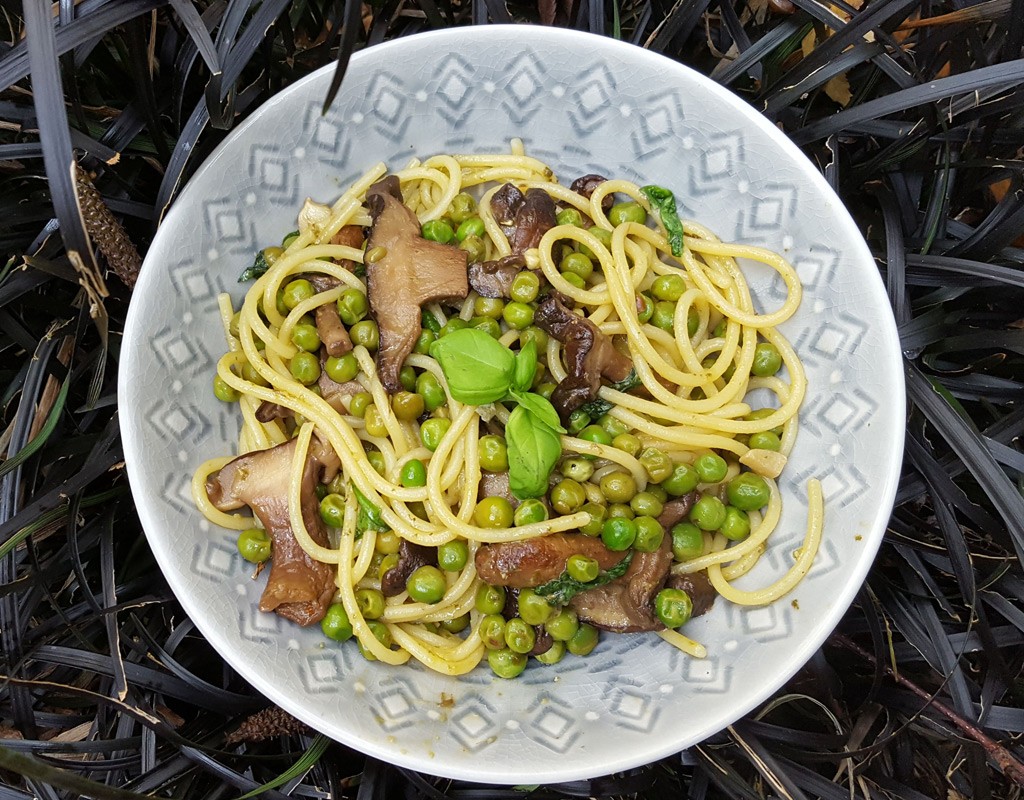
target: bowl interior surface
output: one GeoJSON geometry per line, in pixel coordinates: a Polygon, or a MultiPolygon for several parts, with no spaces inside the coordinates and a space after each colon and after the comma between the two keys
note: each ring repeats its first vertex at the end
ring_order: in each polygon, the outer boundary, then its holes
{"type": "MultiPolygon", "coordinates": [[[[224,658],[271,700],[323,732],[370,755],[419,771],[468,780],[530,784],[583,778],[634,767],[694,744],[734,721],[776,691],[817,649],[850,604],[878,548],[893,500],[902,452],[904,402],[898,342],[887,299],[869,251],[845,209],[809,161],[766,120],[730,93],[685,67],[629,45],[580,33],[535,27],[493,26],[422,34],[371,48],[354,56],[338,100],[322,115],[330,67],[289,87],[251,115],[198,170],[168,214],[147,256],[129,313],[120,368],[121,421],[129,476],[145,531],[162,570],[190,617],[224,658]],[[703,221],[725,240],[759,244],[785,253],[804,282],[805,296],[799,313],[782,327],[804,360],[809,382],[798,442],[782,481],[784,515],[762,562],[740,586],[764,586],[785,572],[806,530],[806,481],[819,477],[826,496],[824,543],[809,575],[790,595],[769,607],[741,609],[719,599],[712,612],[688,625],[686,633],[709,647],[706,660],[689,658],[651,634],[605,636],[596,653],[548,667],[533,665],[515,682],[494,678],[486,665],[457,680],[411,666],[392,668],[363,660],[354,645],[335,646],[314,629],[302,629],[256,608],[263,584],[236,552],[232,533],[210,526],[191,503],[190,479],[198,463],[235,450],[238,411],[214,399],[211,382],[224,342],[215,298],[228,291],[237,304],[246,288],[235,280],[257,250],[289,232],[306,196],[330,204],[353,179],[379,160],[399,169],[413,156],[463,152],[503,152],[517,135],[529,154],[549,162],[563,183],[589,172],[667,186],[675,192],[681,215],[703,221]]],[[[747,275],[762,309],[779,305],[783,287],[764,269],[751,268],[747,275]]]]}

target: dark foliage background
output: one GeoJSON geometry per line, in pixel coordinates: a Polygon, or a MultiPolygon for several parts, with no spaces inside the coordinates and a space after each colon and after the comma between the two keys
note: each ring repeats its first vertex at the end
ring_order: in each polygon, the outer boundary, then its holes
{"type": "Polygon", "coordinates": [[[1015,798],[1023,794],[1024,608],[1024,453],[1024,385],[1024,2],[1020,0],[542,0],[346,0],[29,0],[1,3],[0,42],[0,452],[0,800],[139,797],[238,798],[262,786],[266,797],[437,798],[671,797],[702,798],[1015,798]],[[266,705],[206,645],[163,584],[139,529],[122,469],[114,382],[122,325],[138,263],[166,206],[203,158],[246,113],[289,82],[358,48],[434,27],[511,21],[572,26],[626,39],[689,64],[739,93],[806,148],[861,224],[887,284],[905,348],[908,394],[906,462],[886,542],[859,599],[828,643],[777,697],[720,735],[682,754],[622,775],[551,787],[479,787],[408,773],[331,743],[272,710],[251,717],[266,705]]]}

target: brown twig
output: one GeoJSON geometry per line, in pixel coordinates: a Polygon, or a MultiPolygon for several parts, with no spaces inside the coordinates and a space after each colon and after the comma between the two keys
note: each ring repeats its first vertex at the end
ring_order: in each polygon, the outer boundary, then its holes
{"type": "Polygon", "coordinates": [[[76,171],[75,176],[80,206],[89,236],[98,246],[113,272],[130,288],[134,287],[142,261],[137,249],[120,223],[112,214],[86,172],[79,167],[76,171]]]}
{"type": "Polygon", "coordinates": [[[226,736],[226,743],[230,745],[246,742],[255,742],[267,740],[282,735],[291,735],[310,731],[307,725],[276,706],[271,706],[253,714],[243,721],[237,729],[226,736]]]}
{"type": "MultiPolygon", "coordinates": [[[[881,664],[883,671],[899,684],[927,702],[934,709],[951,721],[963,735],[979,743],[988,755],[999,767],[1003,773],[1018,785],[1024,787],[1024,764],[998,742],[993,739],[976,725],[965,719],[925,690],[897,673],[888,664],[881,664]]],[[[858,655],[873,666],[878,666],[878,661],[873,655],[842,634],[833,634],[829,641],[858,655]]]]}

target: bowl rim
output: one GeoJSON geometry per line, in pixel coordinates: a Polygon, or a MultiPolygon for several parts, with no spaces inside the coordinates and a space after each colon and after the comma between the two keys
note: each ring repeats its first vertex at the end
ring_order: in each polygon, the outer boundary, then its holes
{"type": "MultiPolygon", "coordinates": [[[[541,46],[555,43],[604,52],[657,67],[669,85],[694,81],[743,116],[744,124],[759,128],[789,160],[801,166],[801,174],[819,192],[835,201],[831,216],[849,238],[849,259],[874,267],[874,257],[847,208],[811,160],[786,135],[738,95],[689,66],[627,42],[587,32],[522,24],[490,24],[422,32],[365,48],[352,55],[349,70],[406,48],[409,42],[436,44],[444,52],[453,52],[460,39],[507,40],[511,33],[521,37],[523,27],[530,27],[531,41],[541,46]]],[[[778,691],[819,649],[846,612],[865,579],[882,542],[898,486],[905,439],[901,436],[891,443],[884,482],[878,484],[879,513],[863,538],[863,553],[852,572],[848,571],[827,615],[831,622],[795,643],[785,669],[777,672],[742,704],[730,707],[729,719],[704,726],[698,738],[659,743],[653,738],[642,763],[650,763],[693,745],[744,716],[778,691]]],[[[130,410],[133,392],[126,377],[137,368],[143,345],[128,334],[142,324],[141,298],[156,279],[158,246],[199,189],[200,179],[253,126],[258,126],[282,99],[310,84],[326,81],[335,66],[330,63],[288,85],[251,112],[198,166],[165,214],[145,258],[128,309],[118,373],[118,408],[130,410]]],[[[317,718],[230,649],[214,646],[220,657],[269,700],[318,730],[328,728],[326,735],[372,757],[431,774],[468,781],[494,783],[480,770],[465,769],[476,761],[446,762],[415,750],[380,744],[353,731],[336,729],[326,720],[317,718]]],[[[890,360],[885,363],[895,378],[878,413],[891,415],[895,431],[904,428],[905,390],[898,334],[891,312],[872,322],[879,329],[890,360]]],[[[513,782],[546,783],[589,778],[638,767],[637,758],[628,754],[588,766],[585,758],[575,759],[573,768],[555,769],[533,766],[516,773],[513,782]]],[[[142,486],[141,430],[146,426],[130,412],[120,411],[119,420],[129,484],[142,486]]],[[[143,530],[162,572],[165,561],[173,557],[158,531],[163,527],[148,503],[134,500],[143,530]]],[[[174,592],[176,600],[211,645],[222,639],[218,626],[208,625],[188,592],[174,592]]],[[[864,277],[884,309],[890,306],[880,274],[873,268],[864,277]]]]}

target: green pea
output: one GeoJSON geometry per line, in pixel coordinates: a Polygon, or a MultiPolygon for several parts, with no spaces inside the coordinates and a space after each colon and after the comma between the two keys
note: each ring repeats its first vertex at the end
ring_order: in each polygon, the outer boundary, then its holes
{"type": "Polygon", "coordinates": [[[536,387],[535,393],[549,401],[554,391],[557,387],[557,384],[550,382],[545,382],[536,387]]]}
{"type": "Polygon", "coordinates": [[[405,390],[411,392],[415,390],[415,386],[417,373],[413,367],[409,365],[405,365],[400,369],[399,376],[399,380],[405,390]]]}
{"type": "Polygon", "coordinates": [[[540,283],[539,278],[535,272],[528,270],[523,270],[518,273],[513,280],[509,292],[512,300],[518,302],[526,304],[534,301],[537,297],[539,291],[540,283]]]}
{"type": "MultiPolygon", "coordinates": [[[[612,232],[603,228],[591,227],[587,231],[594,236],[606,249],[610,247],[612,232]]],[[[596,259],[595,254],[585,245],[581,244],[577,247],[579,252],[594,260],[596,259]]]]}
{"type": "Polygon", "coordinates": [[[241,366],[241,377],[248,382],[261,386],[267,386],[268,384],[267,380],[257,372],[255,368],[248,361],[241,366]]]}
{"type": "Polygon", "coordinates": [[[375,405],[368,407],[364,416],[365,427],[368,434],[375,437],[386,438],[389,434],[384,418],[375,405]]]}
{"type": "Polygon", "coordinates": [[[563,272],[561,275],[565,281],[575,288],[582,289],[586,288],[586,281],[582,277],[575,273],[571,272],[563,272]]]}
{"type": "Polygon", "coordinates": [[[452,317],[442,327],[439,338],[442,338],[448,334],[458,330],[469,328],[470,326],[469,322],[458,317],[452,317]]]}
{"type": "Polygon", "coordinates": [[[611,445],[613,437],[603,428],[598,425],[589,425],[576,435],[580,439],[603,445],[611,445]]]}
{"type": "Polygon", "coordinates": [[[459,224],[454,237],[461,243],[469,236],[483,237],[485,234],[485,226],[483,220],[478,217],[470,217],[459,224]]]}
{"type": "Polygon", "coordinates": [[[591,420],[588,414],[580,408],[570,414],[568,428],[569,435],[577,435],[590,424],[591,420]]]}
{"type": "Polygon", "coordinates": [[[693,337],[698,329],[700,322],[699,312],[692,306],[687,310],[687,332],[689,337],[693,337]]]}
{"type": "Polygon", "coordinates": [[[355,595],[356,602],[364,618],[368,620],[373,620],[378,619],[383,615],[385,608],[385,599],[383,593],[377,589],[364,588],[356,590],[355,595]]]}
{"type": "Polygon", "coordinates": [[[309,385],[315,383],[319,378],[321,369],[318,357],[312,353],[301,351],[293,356],[289,363],[289,368],[292,375],[295,379],[305,385],[309,385]]]}
{"type": "Polygon", "coordinates": [[[583,223],[583,216],[580,211],[573,207],[566,207],[556,213],[556,225],[566,225],[582,227],[583,223]]]}
{"type": "Polygon", "coordinates": [[[674,319],[676,304],[666,301],[660,301],[655,303],[653,312],[650,322],[654,326],[670,333],[674,333],[674,319]]]}
{"type": "Polygon", "coordinates": [[[329,493],[321,500],[319,508],[321,518],[325,524],[331,527],[340,529],[343,525],[345,509],[345,501],[342,495],[333,493],[329,493]]]}
{"type": "Polygon", "coordinates": [[[378,580],[383,580],[384,575],[389,571],[397,566],[399,561],[399,555],[396,553],[384,555],[381,560],[377,570],[378,580]]]}
{"type": "Polygon", "coordinates": [[[295,230],[287,234],[282,238],[282,242],[281,246],[285,249],[291,246],[291,244],[300,236],[299,231],[295,230]]]}
{"type": "Polygon", "coordinates": [[[704,539],[702,531],[694,524],[687,522],[675,524],[671,531],[673,556],[678,561],[685,561],[702,556],[704,548],[704,539]]]}
{"type": "Polygon", "coordinates": [[[326,637],[335,641],[343,642],[349,640],[353,635],[353,629],[349,617],[342,603],[335,603],[330,605],[320,623],[322,631],[326,637]]]}
{"type": "Polygon", "coordinates": [[[686,290],[686,285],[684,279],[679,274],[668,274],[657,277],[651,287],[651,292],[655,298],[661,301],[669,301],[675,304],[686,290]]]}
{"type": "Polygon", "coordinates": [[[596,579],[600,571],[598,562],[594,559],[581,554],[574,554],[569,557],[566,562],[566,571],[573,579],[584,583],[588,583],[596,579]]]}
{"type": "Polygon", "coordinates": [[[400,391],[393,395],[391,401],[392,409],[395,415],[399,420],[406,421],[412,421],[422,416],[425,410],[425,402],[423,397],[417,393],[406,391],[400,391]]]}
{"type": "Polygon", "coordinates": [[[607,548],[614,551],[623,551],[632,546],[637,534],[637,526],[633,519],[617,517],[606,520],[603,525],[601,535],[602,540],[607,548]]]}
{"type": "Polygon", "coordinates": [[[429,329],[422,329],[412,352],[423,355],[428,355],[430,346],[433,342],[437,340],[437,335],[429,329]]]}
{"type": "Polygon", "coordinates": [[[291,340],[294,345],[302,350],[309,352],[313,352],[318,351],[321,345],[321,341],[317,329],[315,325],[305,324],[298,324],[293,329],[291,335],[291,340]]]}
{"type": "Polygon", "coordinates": [[[769,342],[761,342],[756,345],[751,370],[752,374],[759,377],[765,377],[774,375],[778,372],[782,365],[782,358],[776,346],[769,342]]]}
{"type": "Polygon", "coordinates": [[[276,246],[268,246],[261,251],[264,259],[268,265],[272,266],[276,261],[284,252],[284,248],[276,246]]]}
{"type": "Polygon", "coordinates": [[[591,259],[581,253],[575,252],[571,252],[563,258],[559,266],[560,271],[563,275],[570,274],[574,274],[585,280],[590,277],[594,270],[594,265],[591,259]]]}
{"type": "Polygon", "coordinates": [[[478,628],[478,632],[485,647],[490,650],[495,650],[505,648],[505,640],[504,636],[505,632],[506,622],[504,618],[498,614],[489,614],[482,619],[478,628]]]}
{"type": "Polygon", "coordinates": [[[401,545],[401,537],[393,531],[386,531],[378,532],[375,541],[375,550],[380,553],[387,555],[398,553],[401,545]]]}
{"type": "Polygon", "coordinates": [[[352,415],[360,418],[364,417],[366,412],[373,404],[373,398],[371,394],[367,392],[359,392],[352,396],[349,402],[349,411],[352,415]]]}
{"type": "Polygon", "coordinates": [[[727,485],[727,495],[730,504],[741,510],[747,511],[759,509],[768,504],[771,494],[769,486],[763,477],[752,472],[743,472],[731,480],[727,485]]]}
{"type": "Polygon", "coordinates": [[[473,518],[478,527],[492,529],[506,528],[511,526],[513,521],[513,510],[508,500],[503,497],[485,497],[477,505],[474,510],[473,518]]]}
{"type": "Polygon", "coordinates": [[[328,493],[328,489],[326,485],[322,483],[317,483],[315,487],[315,494],[318,501],[322,500],[328,493]]]}
{"type": "Polygon", "coordinates": [[[372,450],[366,452],[367,459],[370,464],[378,474],[383,475],[386,469],[386,463],[383,454],[376,450],[372,450]]]}
{"type": "Polygon", "coordinates": [[[406,589],[410,597],[415,601],[430,604],[438,603],[444,596],[447,589],[447,582],[443,573],[440,569],[431,565],[424,565],[415,570],[409,577],[406,583],[406,589]]]}
{"type": "Polygon", "coordinates": [[[691,599],[685,591],[679,589],[667,588],[662,590],[655,596],[655,612],[659,619],[667,628],[672,629],[680,627],[686,623],[691,617],[693,608],[691,599]]]}
{"type": "Polygon", "coordinates": [[[288,311],[292,310],[303,301],[308,299],[314,296],[315,292],[310,282],[306,279],[300,278],[289,282],[284,288],[281,297],[281,301],[288,311]]]}
{"type": "Polygon", "coordinates": [[[477,610],[486,615],[495,615],[500,614],[504,607],[506,602],[506,591],[504,587],[485,584],[481,584],[477,591],[475,599],[475,606],[477,610]]]}
{"type": "Polygon", "coordinates": [[[519,617],[529,625],[533,626],[542,625],[553,615],[555,611],[545,598],[529,588],[525,588],[520,591],[518,598],[518,605],[519,617]]]}
{"type": "Polygon", "coordinates": [[[258,528],[251,528],[239,532],[236,544],[238,551],[244,560],[253,563],[260,563],[265,561],[271,556],[272,543],[270,538],[265,530],[258,528]]]}
{"type": "Polygon", "coordinates": [[[634,201],[616,203],[610,210],[608,216],[609,222],[614,225],[620,225],[629,222],[642,223],[646,222],[647,214],[644,208],[638,203],[634,201]]]}
{"type": "Polygon", "coordinates": [[[714,453],[709,453],[701,455],[697,458],[693,466],[701,481],[705,483],[717,483],[723,480],[727,473],[728,467],[726,461],[720,456],[714,453]]]}
{"type": "Polygon", "coordinates": [[[504,301],[500,298],[477,297],[474,302],[474,314],[477,316],[495,319],[501,318],[504,305],[504,301]]]}
{"type": "Polygon", "coordinates": [[[694,467],[685,463],[674,464],[672,472],[661,484],[665,491],[673,497],[680,497],[694,490],[700,481],[700,477],[694,467]]]}
{"type": "Polygon", "coordinates": [[[629,432],[631,429],[629,425],[614,417],[610,413],[605,413],[597,420],[597,424],[613,439],[617,436],[629,432]]]}
{"type": "Polygon", "coordinates": [[[513,520],[515,526],[523,526],[548,519],[548,511],[546,506],[541,500],[535,499],[527,499],[519,504],[515,510],[513,520]]]}
{"type": "Polygon", "coordinates": [[[467,253],[467,259],[468,263],[476,263],[482,260],[486,253],[486,245],[481,237],[470,235],[458,244],[458,248],[467,253]]]}
{"type": "Polygon", "coordinates": [[[429,221],[423,224],[422,229],[422,234],[423,238],[443,244],[449,244],[455,237],[455,233],[449,223],[443,219],[429,221]]]}
{"type": "Polygon", "coordinates": [[[630,506],[637,515],[644,515],[654,517],[659,516],[663,509],[663,503],[653,494],[649,491],[644,491],[636,494],[629,502],[630,506]]]}
{"type": "Polygon", "coordinates": [[[350,288],[345,290],[337,300],[337,308],[339,316],[346,326],[354,325],[363,319],[369,311],[368,296],[358,289],[350,288]]]}
{"type": "Polygon", "coordinates": [[[353,325],[349,331],[350,338],[354,344],[364,346],[367,350],[374,351],[378,349],[379,345],[379,332],[377,323],[372,320],[363,320],[353,325]]]}
{"type": "Polygon", "coordinates": [[[504,648],[499,650],[489,650],[488,655],[488,663],[495,675],[504,679],[512,679],[519,676],[527,666],[528,658],[525,654],[512,651],[511,649],[504,648]]]}
{"type": "Polygon", "coordinates": [[[535,655],[534,658],[539,662],[546,665],[551,665],[559,663],[564,657],[566,650],[565,643],[557,640],[553,640],[550,647],[545,652],[535,655]]]}
{"type": "MultiPolygon", "coordinates": [[[[767,407],[753,410],[744,417],[745,420],[757,421],[768,418],[776,413],[779,409],[767,407]]],[[[769,430],[773,431],[772,432],[781,437],[783,430],[782,426],[778,426],[769,430]]]]}
{"type": "Polygon", "coordinates": [[[470,327],[481,330],[496,339],[500,338],[502,334],[501,326],[497,320],[487,317],[473,317],[470,321],[470,327]]]}
{"type": "Polygon", "coordinates": [[[760,449],[778,452],[781,448],[781,441],[778,435],[771,431],[762,431],[750,435],[748,444],[751,449],[760,449]]]}
{"type": "Polygon", "coordinates": [[[240,393],[226,382],[218,375],[215,375],[213,382],[213,389],[215,397],[221,401],[230,403],[239,401],[240,393]]]}
{"type": "Polygon", "coordinates": [[[630,455],[634,456],[640,451],[642,444],[639,438],[632,434],[625,433],[617,436],[612,440],[612,446],[630,455]]]}
{"type": "Polygon", "coordinates": [[[536,342],[538,357],[542,358],[548,344],[549,338],[548,334],[540,328],[536,326],[528,326],[520,335],[520,346],[523,347],[531,341],[536,342]]]}
{"type": "Polygon", "coordinates": [[[566,643],[567,650],[574,655],[581,656],[587,655],[595,649],[599,641],[599,631],[594,627],[586,623],[581,623],[576,632],[566,643]]]}
{"type": "Polygon", "coordinates": [[[478,440],[478,455],[481,469],[491,472],[503,472],[509,469],[507,446],[504,436],[494,435],[485,435],[478,440]]]}
{"type": "MultiPolygon", "coordinates": [[[[377,641],[386,648],[390,649],[393,644],[393,639],[387,625],[377,620],[372,620],[367,622],[367,626],[377,641]]],[[[371,661],[377,660],[371,651],[364,646],[362,642],[357,642],[360,652],[366,660],[371,661]]]]}
{"type": "Polygon", "coordinates": [[[655,304],[653,300],[645,294],[641,293],[636,295],[637,319],[642,324],[648,323],[653,315],[655,304]]]}
{"type": "Polygon", "coordinates": [[[590,479],[594,472],[593,462],[583,457],[573,457],[564,459],[561,463],[560,470],[562,475],[577,482],[582,483],[590,479]]]}
{"type": "Polygon", "coordinates": [[[432,373],[424,372],[417,377],[415,390],[423,399],[426,411],[431,412],[447,403],[447,397],[444,390],[439,381],[432,373]]]}
{"type": "Polygon", "coordinates": [[[663,504],[668,501],[668,495],[661,485],[655,484],[649,484],[647,488],[647,492],[654,496],[657,500],[663,504]]]}
{"type": "Polygon", "coordinates": [[[555,511],[563,515],[572,514],[586,502],[586,494],[581,484],[574,480],[564,479],[551,489],[550,496],[551,504],[555,511]]]}
{"type": "Polygon", "coordinates": [[[527,304],[516,301],[512,301],[505,305],[502,315],[505,321],[509,326],[518,330],[523,330],[532,324],[534,319],[534,309],[527,304]]]}
{"type": "Polygon", "coordinates": [[[460,192],[453,199],[448,211],[447,215],[451,220],[457,224],[461,224],[475,214],[477,207],[476,200],[469,193],[460,192]]]}
{"type": "Polygon", "coordinates": [[[595,503],[587,503],[579,510],[590,515],[591,521],[581,527],[580,532],[585,535],[593,537],[599,536],[603,528],[604,521],[606,514],[606,507],[595,503]]]}
{"type": "Polygon", "coordinates": [[[451,420],[443,418],[430,418],[422,423],[420,430],[421,441],[425,447],[433,452],[437,449],[443,436],[447,433],[451,425],[451,420]]]}
{"type": "Polygon", "coordinates": [[[324,369],[329,377],[334,381],[338,383],[344,383],[354,379],[359,371],[359,365],[357,359],[351,352],[341,357],[335,357],[331,356],[327,358],[324,365],[324,369]]]}
{"type": "Polygon", "coordinates": [[[462,570],[465,566],[468,560],[468,547],[466,541],[459,539],[454,539],[439,546],[437,550],[438,564],[442,570],[450,572],[456,572],[462,570]]]}
{"type": "Polygon", "coordinates": [[[728,539],[732,541],[741,541],[747,538],[750,532],[750,521],[747,512],[739,509],[734,506],[730,505],[725,507],[725,517],[724,521],[720,527],[719,532],[728,539]]]}
{"type": "Polygon", "coordinates": [[[471,620],[469,614],[465,614],[450,620],[443,620],[439,623],[442,629],[450,633],[456,634],[461,632],[469,626],[471,620]]]}
{"type": "Polygon", "coordinates": [[[641,452],[638,459],[646,471],[650,480],[655,483],[660,483],[666,479],[672,474],[674,467],[672,460],[665,452],[653,447],[649,447],[641,452]]]}
{"type": "Polygon", "coordinates": [[[718,530],[724,522],[726,517],[725,505],[716,497],[712,495],[703,495],[694,505],[689,514],[690,521],[702,530],[709,531],[718,530]]]}
{"type": "Polygon", "coordinates": [[[638,515],[634,520],[637,532],[633,547],[639,552],[654,552],[660,548],[664,537],[664,528],[654,517],[647,515],[638,515]]]}
{"type": "Polygon", "coordinates": [[[600,487],[605,498],[612,503],[628,503],[636,493],[636,482],[631,474],[624,472],[612,472],[601,478],[600,487]]]}
{"type": "MultiPolygon", "coordinates": [[[[286,316],[291,309],[284,303],[284,288],[278,290],[275,301],[276,309],[281,316],[286,316]]],[[[259,302],[262,303],[262,298],[259,302]]],[[[265,319],[265,314],[263,314],[263,315],[265,319]]]]}
{"type": "Polygon", "coordinates": [[[402,466],[400,473],[400,482],[403,487],[409,488],[422,487],[426,485],[427,479],[426,467],[423,461],[416,459],[411,459],[402,466]]]}
{"type": "Polygon", "coordinates": [[[567,642],[575,636],[580,626],[577,615],[575,612],[567,608],[562,608],[545,623],[545,629],[550,636],[557,642],[567,642]]]}
{"type": "Polygon", "coordinates": [[[536,634],[533,627],[521,618],[516,617],[507,621],[505,629],[505,642],[509,649],[515,653],[528,654],[536,644],[536,634]]]}
{"type": "Polygon", "coordinates": [[[721,319],[715,326],[712,331],[712,338],[721,338],[725,336],[728,325],[728,319],[721,319]]]}

